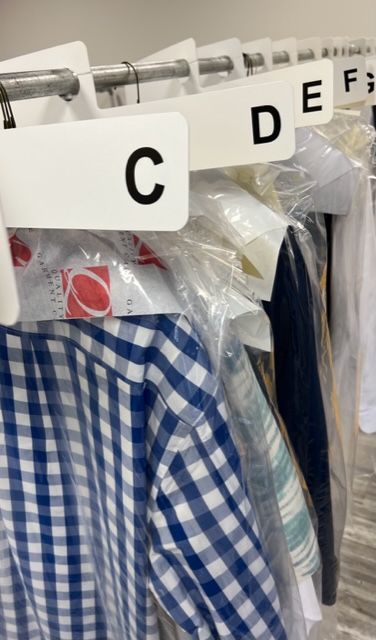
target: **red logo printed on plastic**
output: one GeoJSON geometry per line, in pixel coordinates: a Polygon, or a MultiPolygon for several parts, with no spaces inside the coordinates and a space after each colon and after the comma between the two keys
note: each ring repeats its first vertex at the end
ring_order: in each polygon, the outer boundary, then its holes
{"type": "Polygon", "coordinates": [[[14,233],[9,239],[10,248],[13,260],[13,267],[24,267],[30,262],[32,255],[31,251],[28,245],[19,238],[14,233]]]}
{"type": "Polygon", "coordinates": [[[96,317],[112,316],[110,284],[110,274],[107,266],[97,266],[95,267],[81,267],[61,270],[61,275],[64,294],[64,306],[66,318],[96,317]]]}
{"type": "Polygon", "coordinates": [[[138,254],[137,257],[137,264],[142,265],[146,265],[153,264],[159,268],[164,270],[168,270],[166,268],[159,259],[146,244],[142,242],[138,236],[133,235],[134,245],[138,254]]]}

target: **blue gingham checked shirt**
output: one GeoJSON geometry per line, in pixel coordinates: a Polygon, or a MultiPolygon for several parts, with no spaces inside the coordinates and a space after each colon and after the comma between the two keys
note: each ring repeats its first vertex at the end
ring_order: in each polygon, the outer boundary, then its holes
{"type": "Polygon", "coordinates": [[[239,457],[228,428],[224,400],[206,354],[185,317],[172,315],[33,323],[0,330],[0,637],[9,640],[138,640],[158,638],[156,614],[151,595],[185,631],[197,639],[285,640],[275,585],[259,537],[252,507],[242,483],[239,457]]]}

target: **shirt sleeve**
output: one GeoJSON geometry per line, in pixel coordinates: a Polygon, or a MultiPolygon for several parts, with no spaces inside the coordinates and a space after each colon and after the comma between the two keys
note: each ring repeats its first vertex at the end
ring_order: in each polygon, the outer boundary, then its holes
{"type": "Polygon", "coordinates": [[[165,408],[164,423],[169,423],[172,432],[184,434],[151,502],[149,511],[150,551],[150,585],[156,599],[178,625],[195,638],[202,640],[211,638],[234,639],[282,640],[286,637],[281,618],[280,607],[274,581],[260,541],[253,511],[241,480],[239,456],[224,418],[224,404],[219,408],[215,399],[207,404],[208,416],[199,426],[190,427],[165,408]],[[172,429],[174,419],[176,428],[172,429]]]}

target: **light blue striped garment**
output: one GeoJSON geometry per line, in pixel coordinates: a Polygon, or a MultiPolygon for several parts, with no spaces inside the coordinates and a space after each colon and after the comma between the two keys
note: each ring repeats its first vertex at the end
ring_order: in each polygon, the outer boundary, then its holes
{"type": "MultiPolygon", "coordinates": [[[[234,422],[240,451],[245,458],[250,449],[259,446],[257,439],[261,423],[268,449],[276,496],[287,543],[297,580],[313,575],[320,565],[320,560],[316,536],[307,507],[302,489],[288,450],[270,407],[260,387],[243,346],[235,336],[230,336],[225,351],[228,355],[224,358],[223,377],[228,400],[235,418],[234,422]]],[[[255,490],[255,472],[246,468],[244,473],[249,485],[252,477],[252,483],[249,489],[250,496],[255,490]]]]}

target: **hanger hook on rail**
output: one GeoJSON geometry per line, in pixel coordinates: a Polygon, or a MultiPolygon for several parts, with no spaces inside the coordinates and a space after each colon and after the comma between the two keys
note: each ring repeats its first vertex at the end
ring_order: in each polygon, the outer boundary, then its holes
{"type": "Polygon", "coordinates": [[[16,124],[13,112],[9,98],[6,90],[2,82],[0,82],[0,102],[1,108],[3,115],[3,123],[4,129],[16,128],[16,124]]]}
{"type": "Polygon", "coordinates": [[[249,75],[253,76],[254,74],[254,68],[253,61],[251,55],[247,53],[243,53],[243,57],[244,63],[247,69],[247,77],[249,77],[249,75]]]}
{"type": "Polygon", "coordinates": [[[135,66],[131,63],[127,61],[122,61],[124,62],[120,63],[128,66],[128,68],[132,69],[134,73],[136,78],[137,94],[137,104],[140,104],[140,85],[138,72],[135,66]]]}

